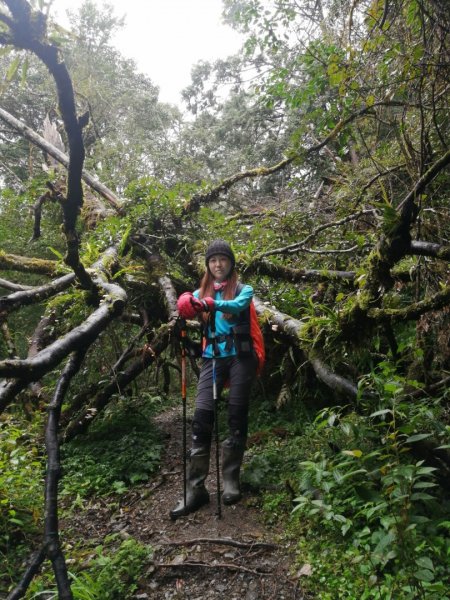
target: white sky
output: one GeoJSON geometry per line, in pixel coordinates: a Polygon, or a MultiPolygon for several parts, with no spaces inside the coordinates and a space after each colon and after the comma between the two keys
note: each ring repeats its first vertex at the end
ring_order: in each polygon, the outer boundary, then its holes
{"type": "MultiPolygon", "coordinates": [[[[242,44],[242,37],[228,26],[224,25],[221,20],[222,0],[105,0],[114,6],[114,11],[117,16],[125,16],[125,26],[121,33],[116,36],[114,44],[125,57],[135,59],[140,71],[148,75],[160,89],[160,101],[181,105],[180,91],[190,83],[191,67],[200,60],[212,60],[226,57],[239,51],[242,44]]],[[[83,0],[53,0],[52,13],[60,24],[65,25],[64,15],[67,9],[75,10],[81,5],[83,0]]],[[[103,0],[98,0],[99,7],[104,4],[103,0]]]]}

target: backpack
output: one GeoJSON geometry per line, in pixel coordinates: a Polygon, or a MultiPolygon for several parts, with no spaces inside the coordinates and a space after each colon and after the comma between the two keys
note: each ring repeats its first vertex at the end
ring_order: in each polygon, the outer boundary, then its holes
{"type": "MultiPolygon", "coordinates": [[[[254,304],[252,300],[249,306],[245,310],[240,313],[236,324],[233,328],[233,336],[224,336],[224,338],[230,338],[226,343],[234,343],[236,349],[237,355],[242,357],[249,356],[254,352],[258,360],[257,373],[259,377],[262,373],[265,362],[265,348],[263,335],[258,320],[258,318],[254,304]]],[[[245,284],[239,282],[236,288],[236,296],[240,294],[245,284]]],[[[204,334],[202,342],[203,350],[209,341],[204,334]]],[[[226,341],[217,336],[216,341],[226,341]]]]}
{"type": "MultiPolygon", "coordinates": [[[[248,308],[240,313],[238,321],[239,324],[244,323],[249,323],[250,335],[250,341],[252,348],[255,353],[258,360],[257,373],[258,377],[262,374],[265,362],[265,347],[264,340],[261,328],[259,324],[258,318],[253,300],[252,300],[248,308]]],[[[240,294],[244,286],[242,283],[238,283],[236,290],[236,295],[240,294]]]]}

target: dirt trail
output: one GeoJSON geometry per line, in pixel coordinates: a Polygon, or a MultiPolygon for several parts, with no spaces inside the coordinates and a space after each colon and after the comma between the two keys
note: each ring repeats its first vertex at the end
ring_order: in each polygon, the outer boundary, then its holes
{"type": "Polygon", "coordinates": [[[222,519],[217,519],[217,499],[214,473],[207,479],[207,486],[211,496],[211,503],[194,513],[172,523],[168,514],[182,494],[182,424],[179,409],[172,409],[157,417],[158,425],[167,439],[160,473],[146,486],[133,491],[124,498],[121,509],[113,514],[109,513],[107,506],[96,507],[96,518],[82,525],[85,535],[100,536],[116,531],[125,538],[130,536],[155,548],[153,564],[140,581],[140,589],[135,598],[139,600],[155,599],[159,600],[174,599],[203,600],[223,598],[227,600],[300,600],[304,598],[298,584],[290,575],[291,558],[277,538],[277,531],[266,527],[262,521],[260,511],[252,506],[252,499],[246,495],[240,503],[230,507],[222,506],[222,519]]]}

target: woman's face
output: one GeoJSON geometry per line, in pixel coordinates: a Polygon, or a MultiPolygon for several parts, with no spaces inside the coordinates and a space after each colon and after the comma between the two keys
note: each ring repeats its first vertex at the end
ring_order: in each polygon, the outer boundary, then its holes
{"type": "Polygon", "coordinates": [[[230,258],[224,255],[220,254],[215,255],[211,256],[208,262],[208,266],[211,273],[216,281],[221,282],[225,280],[230,272],[231,268],[231,262],[230,258]]]}

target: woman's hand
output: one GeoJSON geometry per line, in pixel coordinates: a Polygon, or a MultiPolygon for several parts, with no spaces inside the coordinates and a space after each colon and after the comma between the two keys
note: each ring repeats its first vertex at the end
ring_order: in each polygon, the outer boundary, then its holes
{"type": "Polygon", "coordinates": [[[207,312],[213,312],[215,309],[215,302],[213,298],[208,296],[208,297],[203,298],[202,301],[203,302],[205,306],[204,310],[207,312]]]}
{"type": "Polygon", "coordinates": [[[214,310],[215,304],[213,298],[209,297],[200,300],[194,296],[191,292],[185,292],[178,298],[177,305],[178,311],[181,317],[187,319],[193,318],[198,314],[202,312],[209,312],[214,310]]]}

